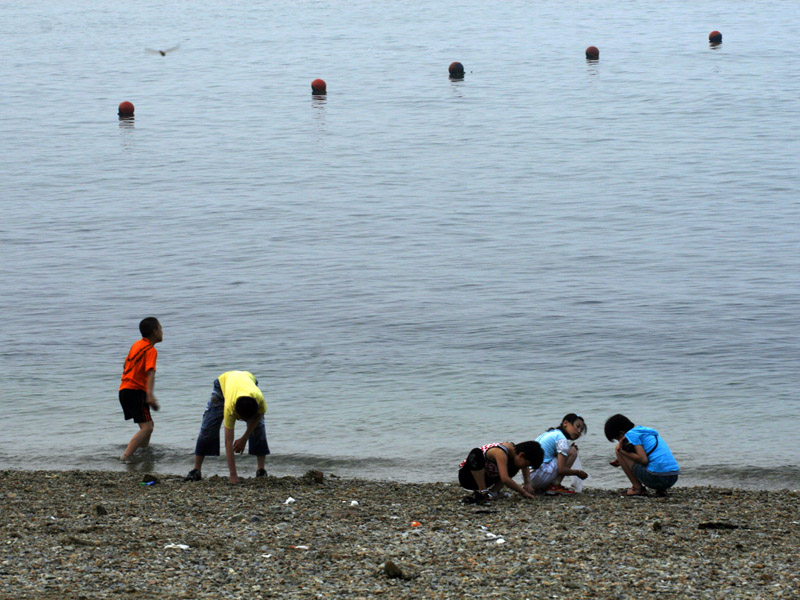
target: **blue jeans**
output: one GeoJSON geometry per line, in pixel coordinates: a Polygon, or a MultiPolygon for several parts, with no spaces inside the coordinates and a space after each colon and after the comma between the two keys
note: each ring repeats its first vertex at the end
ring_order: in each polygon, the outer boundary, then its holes
{"type": "Polygon", "coordinates": [[[656,475],[647,471],[646,467],[638,463],[634,463],[633,471],[636,478],[646,487],[658,490],[665,490],[673,486],[678,481],[678,475],[656,475]]]}
{"type": "MultiPolygon", "coordinates": [[[[218,380],[215,380],[213,390],[204,414],[195,449],[195,455],[202,456],[220,456],[220,438],[219,433],[224,417],[224,398],[218,380]]],[[[258,456],[265,456],[270,454],[263,415],[258,425],[252,433],[248,440],[248,454],[258,456]]]]}

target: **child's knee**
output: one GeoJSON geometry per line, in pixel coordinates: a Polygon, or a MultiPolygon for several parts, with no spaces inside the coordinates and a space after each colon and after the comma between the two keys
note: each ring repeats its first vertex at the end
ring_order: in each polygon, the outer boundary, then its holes
{"type": "Polygon", "coordinates": [[[484,469],[486,463],[484,453],[478,448],[474,448],[469,454],[466,461],[466,466],[472,471],[479,471],[484,469]]]}
{"type": "Polygon", "coordinates": [[[207,428],[203,427],[200,431],[198,435],[198,442],[205,444],[212,444],[219,445],[219,439],[220,435],[218,429],[207,428]]]}

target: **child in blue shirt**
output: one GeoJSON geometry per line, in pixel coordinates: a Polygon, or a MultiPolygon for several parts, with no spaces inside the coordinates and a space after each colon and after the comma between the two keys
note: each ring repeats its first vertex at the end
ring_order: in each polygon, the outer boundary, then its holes
{"type": "Polygon", "coordinates": [[[646,496],[648,487],[654,489],[659,496],[666,496],[666,491],[678,481],[679,466],[667,444],[655,429],[636,425],[623,415],[617,414],[606,420],[604,432],[609,441],[616,442],[616,458],[609,464],[622,468],[632,485],[625,496],[646,496]]]}

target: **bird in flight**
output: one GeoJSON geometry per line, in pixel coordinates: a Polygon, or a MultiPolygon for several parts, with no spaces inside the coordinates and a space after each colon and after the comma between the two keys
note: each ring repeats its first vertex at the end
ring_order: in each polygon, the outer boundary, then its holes
{"type": "Polygon", "coordinates": [[[170,53],[176,50],[180,47],[180,44],[179,44],[164,50],[156,50],[148,48],[146,48],[146,52],[153,54],[158,54],[162,56],[166,56],[167,53],[170,53]]]}

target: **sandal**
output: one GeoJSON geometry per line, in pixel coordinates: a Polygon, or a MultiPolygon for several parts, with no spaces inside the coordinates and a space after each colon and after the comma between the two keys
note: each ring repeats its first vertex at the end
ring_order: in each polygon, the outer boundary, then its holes
{"type": "Polygon", "coordinates": [[[636,489],[632,487],[623,494],[622,493],[622,497],[646,497],[650,495],[645,488],[636,489]]]}
{"type": "Polygon", "coordinates": [[[484,494],[479,491],[476,491],[471,494],[462,498],[461,502],[465,504],[470,504],[483,505],[487,503],[489,499],[488,494],[484,494]]]}

